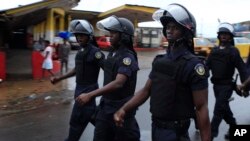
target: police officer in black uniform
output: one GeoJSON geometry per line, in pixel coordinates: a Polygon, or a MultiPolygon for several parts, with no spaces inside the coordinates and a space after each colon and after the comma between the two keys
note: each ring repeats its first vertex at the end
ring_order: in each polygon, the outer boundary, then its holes
{"type": "Polygon", "coordinates": [[[101,30],[110,31],[110,38],[113,50],[109,53],[107,58],[104,64],[104,87],[86,94],[80,95],[77,99],[77,101],[83,104],[89,103],[89,100],[91,100],[97,96],[103,95],[101,101],[99,111],[97,114],[96,121],[94,137],[94,141],[139,141],[140,137],[139,127],[135,118],[135,110],[131,111],[124,120],[124,127],[116,127],[113,118],[113,114],[126,102],[133,96],[135,89],[137,77],[137,72],[139,69],[138,64],[137,55],[133,48],[133,42],[134,26],[128,19],[124,18],[119,18],[115,16],[111,16],[98,22],[96,27],[101,30]]]}
{"type": "Polygon", "coordinates": [[[191,13],[184,7],[178,4],[170,4],[164,9],[160,9],[153,14],[153,20],[160,21],[163,26],[163,33],[169,42],[169,46],[166,55],[158,55],[154,60],[152,66],[152,70],[144,87],[136,93],[134,97],[128,102],[118,111],[115,113],[114,118],[118,126],[122,126],[124,117],[131,110],[140,105],[150,97],[150,111],[152,114],[152,141],[178,141],[189,140],[188,129],[190,124],[190,120],[196,113],[202,141],[210,141],[210,127],[207,104],[208,98],[208,80],[203,60],[200,59],[193,54],[193,38],[195,34],[196,24],[195,20],[191,13]]]}
{"type": "MultiPolygon", "coordinates": [[[[78,97],[82,93],[86,93],[98,89],[98,77],[100,69],[103,65],[103,61],[105,57],[98,47],[93,43],[95,40],[93,36],[94,34],[93,27],[88,21],[84,20],[73,20],[70,24],[71,31],[75,35],[77,40],[80,45],[81,49],[77,53],[75,57],[75,68],[68,73],[62,76],[50,79],[53,84],[57,83],[62,80],[66,79],[73,76],[76,76],[76,85],[74,97],[78,97]]],[[[76,102],[74,104],[70,120],[70,127],[68,136],[66,141],[78,141],[80,138],[87,125],[90,121],[92,116],[95,112],[96,108],[96,103],[94,97],[89,103],[83,106],[76,102]]]]}
{"type": "MultiPolygon", "coordinates": [[[[233,90],[233,84],[232,86],[233,77],[236,67],[240,75],[241,81],[243,81],[246,79],[247,75],[246,67],[242,59],[238,50],[234,45],[234,29],[232,25],[228,23],[222,23],[219,25],[218,32],[219,46],[212,49],[212,50],[207,60],[207,65],[209,69],[210,69],[212,73],[211,82],[214,84],[213,87],[216,100],[214,108],[214,113],[211,124],[211,133],[213,138],[218,136],[218,129],[220,124],[223,118],[227,124],[232,125],[236,125],[236,120],[233,116],[233,114],[230,108],[228,99],[232,96],[233,90]]],[[[227,137],[229,136],[224,136],[227,137]]]]}

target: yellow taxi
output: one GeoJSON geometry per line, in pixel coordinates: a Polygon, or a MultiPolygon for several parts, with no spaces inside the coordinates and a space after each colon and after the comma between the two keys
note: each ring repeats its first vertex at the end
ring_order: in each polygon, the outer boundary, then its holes
{"type": "MultiPolygon", "coordinates": [[[[234,39],[235,47],[238,48],[239,51],[242,58],[244,58],[248,57],[248,55],[250,51],[250,39],[246,37],[234,37],[234,39]]],[[[217,40],[215,44],[217,47],[219,44],[219,40],[217,40]]]]}
{"type": "Polygon", "coordinates": [[[239,51],[242,58],[247,58],[249,54],[250,44],[250,39],[249,39],[245,37],[234,37],[234,39],[235,47],[238,48],[239,51]]]}
{"type": "Polygon", "coordinates": [[[194,51],[196,55],[207,57],[210,53],[212,49],[215,45],[209,40],[206,38],[194,38],[194,51]]]}
{"type": "MultiPolygon", "coordinates": [[[[211,51],[211,50],[214,46],[218,46],[219,42],[218,38],[213,44],[209,39],[205,38],[194,38],[194,44],[195,54],[207,57],[211,51]]],[[[234,37],[234,39],[235,47],[238,48],[239,51],[242,58],[247,58],[250,51],[250,39],[249,39],[245,37],[234,37]]]]}

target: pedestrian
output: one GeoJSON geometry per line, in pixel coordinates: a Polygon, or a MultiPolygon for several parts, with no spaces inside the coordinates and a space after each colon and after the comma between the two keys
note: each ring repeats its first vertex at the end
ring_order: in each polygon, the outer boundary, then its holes
{"type": "MultiPolygon", "coordinates": [[[[103,63],[104,55],[100,50],[100,49],[93,45],[91,40],[95,40],[94,35],[94,31],[92,25],[88,21],[84,20],[74,20],[70,22],[70,27],[72,32],[76,37],[77,41],[80,45],[81,49],[77,53],[75,59],[75,68],[66,74],[59,77],[55,77],[51,79],[52,84],[55,84],[62,80],[66,79],[73,76],[76,76],[76,85],[74,97],[75,99],[82,93],[86,93],[98,89],[98,77],[100,69],[103,63]]],[[[91,118],[95,112],[96,108],[96,102],[94,98],[89,101],[89,104],[81,105],[75,101],[70,120],[70,125],[68,137],[65,141],[78,141],[80,138],[87,125],[91,120],[91,118]]]]}
{"type": "Polygon", "coordinates": [[[167,38],[169,45],[166,54],[156,56],[152,64],[152,70],[144,87],[137,92],[134,97],[120,108],[114,115],[114,119],[118,127],[119,126],[124,126],[123,123],[124,118],[130,110],[134,109],[146,101],[150,96],[150,111],[152,115],[152,141],[190,141],[188,130],[190,125],[190,120],[196,113],[201,139],[203,141],[210,141],[210,125],[208,111],[208,81],[206,69],[203,60],[194,55],[193,38],[195,34],[196,24],[194,17],[185,7],[179,4],[174,3],[169,5],[164,9],[157,10],[153,15],[153,20],[160,21],[163,27],[163,35],[167,38]]]}
{"type": "Polygon", "coordinates": [[[52,72],[53,66],[52,56],[53,52],[53,47],[50,46],[50,41],[46,40],[44,42],[46,48],[45,49],[43,53],[44,57],[44,60],[42,66],[42,77],[41,81],[43,81],[45,77],[45,71],[47,71],[52,75],[50,76],[54,76],[54,73],[52,72]]]}
{"type": "MultiPolygon", "coordinates": [[[[39,40],[34,42],[33,49],[35,51],[44,51],[44,40],[41,38],[39,38],[39,40]]],[[[46,46],[45,45],[45,47],[46,47],[46,46]]]]}
{"type": "Polygon", "coordinates": [[[63,43],[61,44],[59,44],[58,52],[60,63],[61,61],[61,74],[63,74],[63,69],[65,66],[65,72],[68,72],[68,63],[69,55],[71,48],[69,42],[68,44],[69,33],[67,32],[61,32],[61,35],[59,32],[59,36],[63,39],[63,43]]]}
{"type": "Polygon", "coordinates": [[[108,55],[104,65],[104,85],[103,87],[91,92],[82,94],[76,99],[79,103],[83,104],[87,104],[91,100],[98,96],[102,95],[101,101],[99,106],[99,110],[97,114],[94,135],[94,141],[139,141],[140,137],[139,127],[135,118],[135,114],[136,110],[131,111],[124,120],[125,127],[120,128],[115,125],[113,118],[113,114],[126,102],[133,96],[135,89],[137,77],[137,72],[139,69],[138,64],[137,55],[133,47],[133,41],[134,27],[131,21],[127,20],[129,19],[113,16],[111,16],[98,22],[97,23],[97,28],[105,31],[109,31],[111,44],[113,49],[108,55]]]}
{"type": "MultiPolygon", "coordinates": [[[[218,29],[217,36],[219,43],[218,47],[214,47],[208,57],[207,62],[208,69],[212,71],[211,81],[213,84],[214,94],[216,99],[215,103],[213,116],[211,124],[211,134],[213,138],[218,136],[218,131],[220,123],[224,119],[228,125],[236,125],[236,120],[229,105],[229,99],[231,98],[233,91],[233,86],[232,84],[234,72],[236,67],[238,71],[242,82],[246,79],[247,75],[246,66],[243,61],[238,50],[234,45],[234,30],[233,26],[229,23],[221,23],[218,29]]],[[[225,138],[230,137],[226,133],[225,138]]]]}

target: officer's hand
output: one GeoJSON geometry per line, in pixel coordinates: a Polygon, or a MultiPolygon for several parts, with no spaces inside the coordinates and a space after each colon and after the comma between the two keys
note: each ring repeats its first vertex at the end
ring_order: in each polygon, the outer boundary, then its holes
{"type": "Polygon", "coordinates": [[[77,102],[81,105],[83,105],[89,102],[91,99],[90,95],[85,93],[83,93],[76,98],[76,102],[77,102]]]}
{"type": "Polygon", "coordinates": [[[122,127],[124,122],[124,117],[126,113],[122,108],[118,110],[114,115],[114,118],[113,116],[116,126],[122,127]]]}
{"type": "Polygon", "coordinates": [[[241,85],[237,85],[236,88],[237,90],[242,91],[243,90],[245,86],[243,84],[241,85]]]}
{"type": "Polygon", "coordinates": [[[52,84],[55,84],[59,82],[61,80],[57,77],[51,77],[50,80],[52,84]]]}

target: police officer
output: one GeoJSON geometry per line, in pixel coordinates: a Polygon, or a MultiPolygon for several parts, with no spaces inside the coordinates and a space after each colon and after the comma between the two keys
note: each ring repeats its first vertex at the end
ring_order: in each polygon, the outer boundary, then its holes
{"type": "Polygon", "coordinates": [[[178,4],[170,4],[164,9],[157,10],[153,15],[153,20],[160,21],[163,26],[163,33],[169,42],[169,47],[167,53],[163,55],[158,55],[154,60],[152,66],[152,70],[144,87],[136,93],[134,97],[115,113],[114,118],[118,126],[122,126],[124,117],[132,109],[140,105],[150,97],[150,111],[152,114],[152,141],[172,141],[189,140],[188,130],[190,123],[190,118],[193,118],[196,111],[198,124],[202,141],[210,141],[210,127],[207,104],[208,90],[207,91],[208,83],[206,71],[204,65],[204,61],[193,55],[193,38],[195,34],[196,24],[195,20],[191,13],[184,7],[178,4]]]}
{"type": "Polygon", "coordinates": [[[89,100],[91,100],[97,96],[103,95],[101,100],[99,112],[98,111],[96,122],[94,137],[94,141],[139,141],[140,137],[139,127],[135,118],[135,110],[129,113],[124,120],[124,127],[116,127],[113,118],[113,114],[126,102],[133,96],[135,89],[137,76],[137,72],[139,69],[138,64],[137,55],[133,48],[133,42],[134,26],[128,19],[124,18],[119,18],[115,16],[111,16],[102,20],[97,23],[97,28],[101,30],[110,31],[110,38],[113,50],[109,53],[104,65],[104,87],[86,94],[80,95],[77,99],[78,103],[84,104],[89,103],[89,100]]]}
{"type": "MultiPolygon", "coordinates": [[[[211,70],[212,74],[211,81],[214,85],[213,84],[214,94],[216,99],[214,109],[214,113],[211,124],[211,128],[212,138],[217,137],[218,135],[218,129],[220,124],[223,118],[227,124],[231,125],[235,125],[236,121],[230,108],[228,99],[232,96],[233,89],[232,82],[234,73],[236,67],[240,75],[241,81],[245,80],[247,75],[246,68],[245,64],[240,56],[238,49],[234,47],[234,29],[232,25],[228,23],[220,23],[218,30],[218,34],[217,38],[219,39],[219,46],[214,48],[213,49],[208,57],[207,62],[207,67],[211,70]]],[[[227,137],[229,136],[224,136],[227,137]]]]}
{"type": "MultiPolygon", "coordinates": [[[[94,35],[93,27],[88,21],[84,20],[73,20],[70,24],[71,31],[75,35],[77,40],[80,45],[81,49],[77,53],[75,57],[75,68],[68,73],[59,77],[52,78],[51,81],[53,84],[57,83],[62,80],[66,79],[73,76],[76,76],[76,87],[74,97],[78,97],[82,93],[86,93],[98,89],[98,79],[99,71],[102,66],[104,58],[104,54],[100,50],[100,49],[95,46],[91,43],[94,39],[93,35],[94,35]]],[[[76,102],[74,104],[70,120],[70,127],[68,136],[66,141],[78,141],[87,125],[91,121],[91,116],[95,113],[96,107],[95,99],[93,98],[89,103],[83,106],[76,102]]]]}

